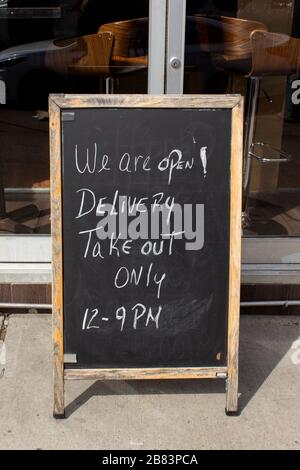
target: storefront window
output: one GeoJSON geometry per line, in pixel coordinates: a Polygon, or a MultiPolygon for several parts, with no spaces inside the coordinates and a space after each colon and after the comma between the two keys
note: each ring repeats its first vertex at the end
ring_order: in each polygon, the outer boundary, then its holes
{"type": "Polygon", "coordinates": [[[0,0],[0,212],[0,233],[5,234],[50,234],[50,224],[48,121],[47,101],[49,93],[147,93],[148,18],[149,0],[111,0],[107,2],[96,0],[49,0],[42,2],[35,0],[0,0]]]}
{"type": "Polygon", "coordinates": [[[300,158],[299,148],[300,134],[300,4],[299,0],[285,1],[270,0],[265,2],[258,0],[187,0],[184,93],[242,93],[246,100],[245,118],[244,185],[244,237],[275,237],[300,236],[300,178],[299,174],[300,158]]]}

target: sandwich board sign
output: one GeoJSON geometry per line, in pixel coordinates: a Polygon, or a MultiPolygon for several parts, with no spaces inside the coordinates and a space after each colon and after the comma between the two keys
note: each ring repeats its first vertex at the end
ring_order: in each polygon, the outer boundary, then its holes
{"type": "Polygon", "coordinates": [[[52,228],[53,286],[54,389],[54,417],[64,417],[64,384],[67,379],[97,379],[102,380],[211,378],[225,379],[227,383],[226,410],[229,414],[238,412],[238,352],[240,285],[243,98],[238,95],[188,95],[174,96],[120,95],[50,95],[51,194],[52,228]]]}

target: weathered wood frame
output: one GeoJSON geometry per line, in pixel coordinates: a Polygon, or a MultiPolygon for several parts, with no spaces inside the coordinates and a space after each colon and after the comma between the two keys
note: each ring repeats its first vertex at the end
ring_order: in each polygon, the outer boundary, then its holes
{"type": "Polygon", "coordinates": [[[52,285],[54,360],[54,417],[59,418],[64,417],[65,408],[64,401],[64,379],[122,380],[137,379],[161,379],[222,378],[227,380],[226,405],[226,414],[236,414],[238,409],[238,357],[240,298],[241,231],[242,170],[243,128],[243,98],[239,95],[163,95],[159,96],[141,95],[51,95],[49,99],[50,127],[51,195],[52,255],[53,272],[52,285]],[[209,108],[213,109],[226,108],[232,111],[230,182],[230,243],[229,266],[228,320],[227,367],[154,368],[104,369],[65,369],[64,364],[63,333],[63,271],[62,248],[62,183],[61,160],[62,149],[61,138],[61,112],[66,109],[93,108],[209,108]]]}

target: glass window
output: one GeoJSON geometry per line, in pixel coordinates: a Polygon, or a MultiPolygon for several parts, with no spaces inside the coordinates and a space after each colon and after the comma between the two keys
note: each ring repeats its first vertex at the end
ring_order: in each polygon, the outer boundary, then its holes
{"type": "Polygon", "coordinates": [[[0,232],[7,234],[50,234],[50,224],[48,121],[48,93],[147,93],[148,18],[149,0],[51,0],[0,0],[0,226],[0,232]]]}
{"type": "Polygon", "coordinates": [[[240,93],[245,96],[243,203],[244,236],[281,236],[300,236],[300,154],[299,150],[300,130],[300,0],[269,0],[265,2],[258,0],[187,0],[184,93],[240,93]]]}

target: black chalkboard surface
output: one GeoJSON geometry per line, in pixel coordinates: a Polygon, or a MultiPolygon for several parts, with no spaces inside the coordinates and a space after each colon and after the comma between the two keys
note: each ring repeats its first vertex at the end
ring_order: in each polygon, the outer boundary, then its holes
{"type": "MultiPolygon", "coordinates": [[[[63,241],[65,353],[77,354],[77,367],[115,367],[202,366],[225,365],[226,357],[229,264],[229,222],[230,182],[231,110],[194,110],[182,108],[175,113],[169,109],[81,109],[73,112],[74,120],[70,120],[70,112],[66,109],[67,120],[62,122],[63,208],[63,241]],[[180,232],[186,224],[188,231],[197,233],[189,251],[186,247],[187,239],[183,236],[179,239],[164,236],[162,224],[155,218],[154,205],[167,202],[164,208],[167,219],[174,203],[180,210],[180,232]],[[139,215],[140,224],[145,220],[147,239],[119,238],[118,228],[110,238],[99,240],[96,229],[104,218],[116,226],[120,224],[120,217],[127,218],[126,230],[139,215]],[[201,148],[205,148],[207,159],[206,168],[200,157],[201,148]],[[152,224],[157,224],[158,238],[151,239],[152,224]],[[97,214],[97,205],[103,198],[103,216],[97,214]],[[104,208],[105,203],[115,206],[109,216],[104,208]],[[107,162],[106,168],[100,172],[104,154],[107,162]],[[87,151],[89,159],[89,169],[87,165],[87,151]],[[141,199],[142,211],[138,208],[141,199]]],[[[171,219],[166,233],[178,232],[171,219]]]]}
{"type": "MultiPolygon", "coordinates": [[[[58,278],[60,289],[54,287],[54,296],[61,308],[54,325],[54,336],[57,325],[62,334],[60,347],[64,353],[63,375],[85,373],[89,370],[163,370],[207,370],[228,378],[231,334],[232,288],[239,281],[238,270],[232,270],[233,226],[235,231],[235,256],[239,265],[240,169],[233,174],[233,155],[240,157],[241,142],[232,138],[238,134],[232,111],[240,110],[241,98],[236,96],[203,98],[181,97],[138,97],[104,97],[79,99],[72,97],[52,97],[55,106],[59,105],[59,133],[60,159],[52,164],[53,205],[54,222],[59,217],[57,234],[54,227],[54,282],[58,278]],[[59,200],[55,188],[59,181],[59,200]],[[232,186],[235,173],[237,187],[232,186]]],[[[58,142],[52,142],[52,155],[55,147],[58,142]]]]}

